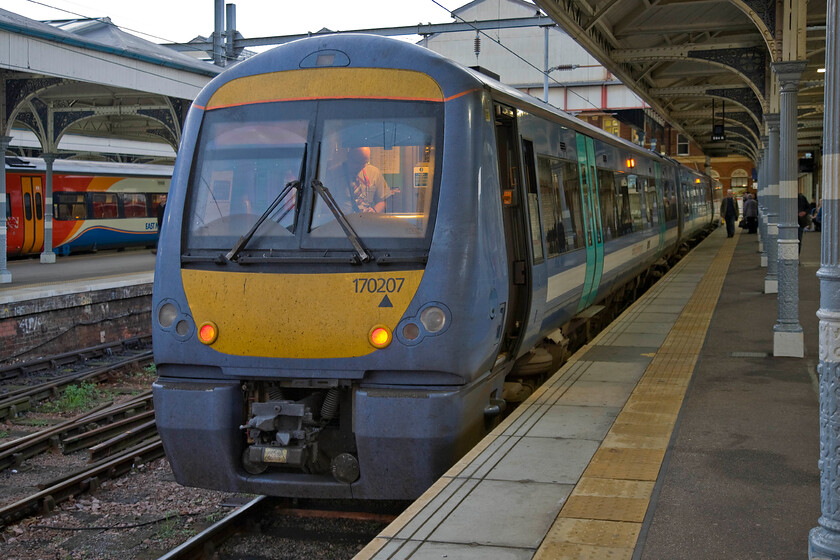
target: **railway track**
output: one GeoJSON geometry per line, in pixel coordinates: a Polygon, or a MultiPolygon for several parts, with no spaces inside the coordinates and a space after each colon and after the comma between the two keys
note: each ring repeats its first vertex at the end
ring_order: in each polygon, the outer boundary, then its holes
{"type": "Polygon", "coordinates": [[[151,335],[140,337],[136,337],[61,354],[8,365],[0,366],[0,381],[6,381],[39,373],[53,371],[63,366],[82,363],[92,359],[113,355],[115,351],[123,352],[146,348],[151,345],[151,335]]]}
{"type": "MultiPolygon", "coordinates": [[[[0,471],[21,467],[25,461],[47,451],[61,452],[65,455],[88,449],[88,465],[38,485],[38,491],[0,508],[0,528],[32,514],[49,512],[59,503],[82,493],[97,489],[103,480],[120,476],[135,466],[164,456],[155,425],[151,391],[147,390],[121,403],[106,402],[67,420],[33,433],[0,444],[0,471]]],[[[92,356],[101,357],[118,346],[129,356],[111,360],[108,364],[85,368],[71,373],[54,373],[53,378],[33,386],[9,390],[0,395],[0,421],[11,420],[36,409],[43,402],[58,396],[71,385],[112,380],[119,372],[152,362],[152,351],[136,349],[135,341],[116,345],[107,345],[15,366],[15,376],[9,367],[4,370],[5,380],[27,376],[35,370],[42,374],[48,371],[47,365],[64,365],[72,358],[83,366],[92,356]]]]}
{"type": "Polygon", "coordinates": [[[349,559],[396,517],[393,504],[376,506],[384,511],[370,511],[370,504],[365,504],[364,512],[352,507],[352,502],[342,509],[326,509],[314,502],[297,502],[292,500],[258,496],[208,528],[159,558],[159,560],[208,560],[214,558],[233,560],[260,557],[349,559]]]}
{"type": "Polygon", "coordinates": [[[68,374],[62,374],[49,381],[30,387],[24,387],[19,389],[9,390],[4,393],[0,394],[0,422],[23,412],[34,409],[38,404],[57,396],[69,386],[87,382],[98,382],[106,380],[113,375],[116,370],[148,363],[152,361],[152,350],[146,350],[113,363],[68,374]]]}

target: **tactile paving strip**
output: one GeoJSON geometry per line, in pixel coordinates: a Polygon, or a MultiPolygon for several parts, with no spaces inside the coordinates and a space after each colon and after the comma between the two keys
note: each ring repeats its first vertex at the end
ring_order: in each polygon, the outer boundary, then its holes
{"type": "Polygon", "coordinates": [[[706,335],[737,242],[736,238],[726,240],[669,334],[649,365],[605,439],[561,510],[534,558],[559,560],[614,559],[628,559],[632,557],[660,468],[687,388],[706,335]]]}

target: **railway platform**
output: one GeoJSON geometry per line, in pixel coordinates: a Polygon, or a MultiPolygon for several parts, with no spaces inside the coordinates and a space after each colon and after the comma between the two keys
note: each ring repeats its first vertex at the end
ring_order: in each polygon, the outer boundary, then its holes
{"type": "Polygon", "coordinates": [[[12,274],[12,283],[0,284],[0,365],[57,354],[75,349],[150,335],[151,328],[150,310],[155,257],[149,249],[143,250],[108,251],[59,257],[55,264],[41,264],[37,258],[9,261],[7,265],[12,274]]]}
{"type": "Polygon", "coordinates": [[[791,559],[807,557],[808,535],[820,516],[818,395],[817,390],[819,284],[815,275],[820,261],[820,233],[806,232],[800,257],[800,323],[804,329],[805,359],[773,357],[773,326],[777,319],[777,296],[763,293],[766,268],[761,268],[756,236],[740,233],[729,240],[720,227],[589,344],[578,351],[557,373],[357,555],[356,559],[630,559],[637,560],[735,558],[791,559]]]}

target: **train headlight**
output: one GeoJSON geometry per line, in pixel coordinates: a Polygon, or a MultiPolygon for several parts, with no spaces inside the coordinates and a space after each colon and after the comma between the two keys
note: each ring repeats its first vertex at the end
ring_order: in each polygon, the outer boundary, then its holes
{"type": "Polygon", "coordinates": [[[212,344],[217,339],[218,335],[218,329],[214,322],[209,321],[202,324],[199,328],[198,333],[198,337],[201,342],[207,345],[212,344]]]}
{"type": "Polygon", "coordinates": [[[436,306],[430,306],[423,310],[420,315],[420,321],[429,333],[435,333],[441,330],[445,326],[446,320],[446,314],[442,309],[436,306]]]}
{"type": "Polygon", "coordinates": [[[420,334],[419,326],[415,323],[410,322],[405,324],[402,330],[402,335],[406,340],[411,341],[417,339],[420,334]]]}
{"type": "Polygon", "coordinates": [[[376,326],[369,332],[369,340],[372,345],[377,348],[385,348],[392,342],[392,333],[387,327],[381,326],[376,326]]]}
{"type": "Polygon", "coordinates": [[[168,328],[173,324],[178,314],[178,309],[173,303],[166,303],[160,307],[158,314],[158,321],[163,328],[168,328]]]}

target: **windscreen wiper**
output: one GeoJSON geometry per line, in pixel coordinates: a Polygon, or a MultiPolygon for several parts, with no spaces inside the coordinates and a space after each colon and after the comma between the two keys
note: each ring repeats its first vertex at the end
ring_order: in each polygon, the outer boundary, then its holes
{"type": "MultiPolygon", "coordinates": [[[[283,200],[293,188],[300,188],[300,182],[296,180],[288,182],[283,189],[250,229],[250,230],[241,237],[234,246],[224,257],[228,261],[234,261],[239,254],[245,247],[252,238],[261,225],[283,200]]],[[[279,222],[291,209],[287,209],[280,218],[279,222]]]]}
{"type": "Polygon", "coordinates": [[[371,256],[365,249],[358,235],[354,230],[332,196],[328,189],[319,180],[315,179],[311,184],[313,188],[325,202],[327,206],[335,217],[348,239],[351,243],[356,251],[361,262],[367,262],[371,260],[371,256]]]}

